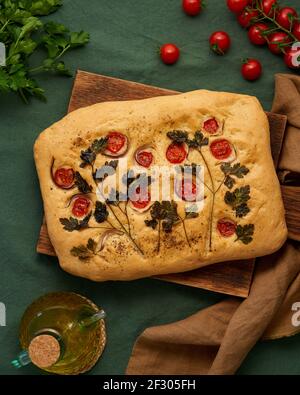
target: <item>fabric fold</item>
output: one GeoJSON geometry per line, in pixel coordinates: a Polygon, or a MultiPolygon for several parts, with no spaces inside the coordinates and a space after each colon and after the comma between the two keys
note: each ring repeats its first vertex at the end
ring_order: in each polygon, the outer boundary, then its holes
{"type": "MultiPolygon", "coordinates": [[[[293,317],[295,313],[295,304],[300,302],[300,243],[289,239],[282,248],[274,254],[258,259],[250,293],[248,298],[244,300],[237,298],[228,298],[185,319],[171,324],[154,327],[146,329],[136,341],[127,369],[126,374],[224,374],[234,374],[256,342],[262,339],[274,339],[291,335],[300,332],[300,322],[295,324],[293,317]]],[[[275,95],[272,111],[287,115],[288,121],[279,167],[284,172],[291,172],[300,173],[300,77],[290,74],[277,74],[275,80],[275,95]]],[[[300,235],[296,234],[293,239],[299,240],[300,235]]]]}

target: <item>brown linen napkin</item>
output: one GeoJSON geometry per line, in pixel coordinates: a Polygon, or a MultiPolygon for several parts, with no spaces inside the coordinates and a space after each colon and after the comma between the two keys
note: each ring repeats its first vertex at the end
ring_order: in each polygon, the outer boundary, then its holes
{"type": "MultiPolygon", "coordinates": [[[[241,364],[251,349],[259,339],[273,339],[286,336],[290,336],[300,331],[300,326],[292,318],[295,313],[292,309],[294,303],[300,302],[300,243],[288,240],[281,250],[269,256],[258,259],[249,297],[243,301],[237,298],[228,298],[181,321],[167,325],[149,328],[145,330],[135,343],[126,373],[133,374],[234,374],[241,364]]],[[[280,168],[285,172],[300,172],[300,77],[290,75],[276,74],[275,98],[272,111],[288,115],[288,123],[282,155],[280,161],[280,168]]]]}

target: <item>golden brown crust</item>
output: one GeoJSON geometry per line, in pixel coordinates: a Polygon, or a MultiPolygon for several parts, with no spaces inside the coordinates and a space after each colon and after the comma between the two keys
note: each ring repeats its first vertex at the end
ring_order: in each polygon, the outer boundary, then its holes
{"type": "MultiPolygon", "coordinates": [[[[238,259],[245,259],[269,254],[280,248],[287,236],[284,212],[279,185],[271,158],[269,130],[267,118],[256,97],[226,93],[219,93],[202,90],[184,94],[137,101],[102,103],[74,111],[41,133],[35,144],[34,150],[35,160],[40,182],[49,234],[62,268],[70,273],[98,281],[111,280],[127,280],[155,275],[186,271],[217,262],[238,259]],[[149,212],[140,214],[128,208],[133,231],[138,243],[144,251],[144,256],[138,253],[126,235],[115,235],[109,238],[101,253],[83,262],[69,253],[74,246],[85,244],[89,238],[99,239],[99,229],[89,229],[82,231],[66,232],[58,219],[68,217],[70,213],[66,207],[69,199],[74,194],[74,190],[63,190],[55,186],[50,175],[51,162],[53,157],[57,166],[69,166],[77,170],[92,184],[89,168],[80,169],[80,152],[88,147],[93,140],[102,136],[115,129],[127,135],[130,143],[126,156],[130,165],[134,164],[134,152],[140,146],[147,144],[155,145],[158,164],[169,165],[164,154],[170,142],[166,135],[168,131],[178,129],[193,133],[199,129],[209,114],[221,120],[225,120],[223,137],[233,143],[237,153],[237,159],[233,164],[239,162],[249,169],[249,173],[242,179],[238,179],[235,187],[251,185],[251,198],[248,203],[250,211],[245,217],[237,219],[232,210],[224,201],[224,196],[227,189],[223,186],[216,197],[212,229],[213,237],[212,252],[208,249],[209,231],[209,219],[212,196],[206,188],[204,209],[198,218],[191,220],[186,224],[191,246],[187,244],[181,224],[176,226],[171,234],[162,234],[161,247],[157,254],[157,232],[145,226],[144,220],[149,218],[149,212]],[[252,242],[247,245],[235,240],[235,235],[224,239],[216,229],[217,219],[224,217],[232,218],[241,225],[254,224],[255,230],[252,242]]],[[[204,146],[203,150],[216,183],[222,182],[224,175],[216,164],[216,160],[209,152],[209,148],[204,146]]],[[[203,163],[198,152],[192,151],[189,156],[189,162],[203,163]]],[[[97,159],[97,167],[103,164],[107,158],[101,155],[97,159]]],[[[210,137],[212,141],[221,137],[210,137]]]]}

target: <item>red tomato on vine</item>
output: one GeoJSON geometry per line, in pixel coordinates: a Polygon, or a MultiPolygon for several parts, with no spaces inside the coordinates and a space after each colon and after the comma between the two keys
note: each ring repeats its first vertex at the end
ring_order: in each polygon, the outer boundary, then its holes
{"type": "Polygon", "coordinates": [[[213,51],[220,55],[224,55],[228,50],[230,48],[231,42],[230,36],[225,32],[223,31],[215,31],[217,32],[212,33],[209,40],[210,46],[213,51]]]}

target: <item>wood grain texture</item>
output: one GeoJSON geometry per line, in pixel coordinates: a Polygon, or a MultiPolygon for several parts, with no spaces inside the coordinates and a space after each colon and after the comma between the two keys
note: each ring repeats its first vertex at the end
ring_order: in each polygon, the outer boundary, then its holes
{"type": "Polygon", "coordinates": [[[290,186],[282,185],[281,187],[283,199],[284,204],[286,212],[286,219],[288,230],[288,237],[294,240],[300,241],[300,187],[294,186],[290,186]]]}
{"type": "MultiPolygon", "coordinates": [[[[86,72],[78,70],[73,87],[71,98],[69,103],[68,112],[100,102],[123,100],[134,100],[167,95],[178,94],[179,92],[155,87],[86,72]]],[[[247,297],[249,293],[255,262],[252,258],[252,260],[235,261],[216,264],[199,269],[184,273],[171,274],[158,277],[159,279],[176,283],[241,297],[247,297]]],[[[284,116],[268,113],[271,130],[272,151],[274,162],[277,165],[279,158],[285,129],[286,117],[284,116]]],[[[56,256],[55,252],[48,235],[46,222],[44,221],[42,225],[37,246],[37,252],[48,255],[56,256]]]]}

